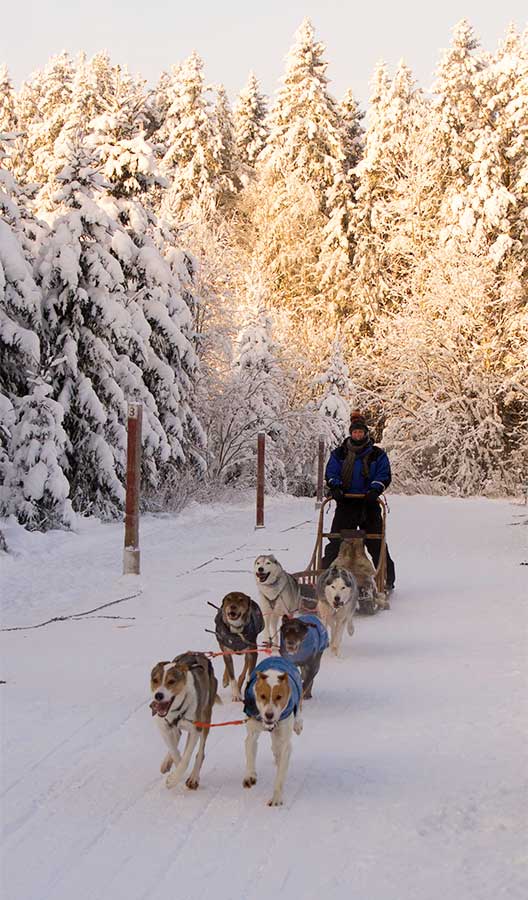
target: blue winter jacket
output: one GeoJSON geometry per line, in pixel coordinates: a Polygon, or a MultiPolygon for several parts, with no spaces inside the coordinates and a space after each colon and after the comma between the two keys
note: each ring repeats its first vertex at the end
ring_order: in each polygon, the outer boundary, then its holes
{"type": "Polygon", "coordinates": [[[304,622],[309,625],[308,631],[296,654],[288,654],[281,634],[280,653],[283,658],[297,665],[303,665],[311,657],[324,651],[329,645],[328,633],[324,625],[318,617],[310,614],[298,616],[299,620],[304,622]]]}
{"type": "Polygon", "coordinates": [[[331,486],[340,486],[345,493],[365,493],[371,489],[380,494],[391,484],[391,472],[390,463],[387,455],[383,449],[374,445],[370,442],[356,455],[351,479],[348,485],[343,485],[341,476],[343,464],[347,454],[348,437],[344,443],[332,451],[326,467],[325,476],[327,483],[331,486]],[[367,458],[368,477],[365,477],[364,468],[364,458],[367,458]]]}
{"type": "Polygon", "coordinates": [[[272,669],[287,673],[290,687],[290,699],[280,718],[281,721],[298,710],[302,694],[302,684],[299,672],[295,665],[279,656],[272,656],[261,661],[255,668],[252,673],[245,690],[244,705],[244,715],[261,720],[255,701],[254,688],[258,673],[272,669]]]}

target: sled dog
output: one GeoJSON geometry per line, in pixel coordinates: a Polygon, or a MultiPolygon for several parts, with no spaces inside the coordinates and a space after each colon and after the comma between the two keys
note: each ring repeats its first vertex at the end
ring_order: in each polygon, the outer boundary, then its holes
{"type": "Polygon", "coordinates": [[[340,566],[351,571],[356,579],[358,587],[358,602],[361,611],[375,611],[376,607],[389,609],[390,605],[384,593],[378,592],[375,580],[376,569],[366,552],[363,540],[357,539],[347,541],[341,541],[338,555],[334,561],[333,565],[340,566]]]}
{"type": "Polygon", "coordinates": [[[354,635],[354,628],[353,617],[356,609],[358,597],[358,588],[356,580],[352,572],[340,566],[333,565],[319,576],[316,588],[319,605],[318,610],[322,620],[330,632],[330,650],[335,655],[339,657],[343,633],[346,626],[349,635],[354,635]]]}
{"type": "Polygon", "coordinates": [[[246,676],[250,676],[257,663],[258,652],[256,647],[259,633],[264,629],[264,620],[259,605],[243,592],[234,591],[229,593],[223,598],[221,606],[215,618],[215,629],[216,637],[222,652],[227,652],[224,658],[224,672],[223,687],[231,686],[232,701],[241,701],[241,692],[246,676]],[[242,653],[244,662],[242,673],[237,681],[235,675],[233,653],[242,653]],[[253,648],[255,652],[248,652],[253,648]]]}
{"type": "Polygon", "coordinates": [[[186,781],[186,786],[192,790],[198,788],[200,773],[204,758],[209,729],[201,727],[195,723],[210,723],[214,702],[221,702],[217,694],[217,682],[211,662],[201,653],[186,652],[178,656],[172,661],[163,661],[156,664],[151,673],[151,689],[153,696],[150,708],[169,751],[162,761],[160,768],[162,774],[169,773],[166,780],[167,787],[172,788],[181,781],[186,774],[195,746],[200,742],[192,771],[186,781]],[[179,751],[178,746],[183,731],[187,732],[187,741],[182,755],[179,751]],[[170,772],[174,763],[175,769],[170,772]]]}
{"type": "Polygon", "coordinates": [[[292,731],[299,735],[302,730],[301,710],[302,706],[302,686],[299,672],[293,664],[280,657],[270,657],[259,663],[253,672],[245,691],[244,712],[248,718],[246,723],[247,733],[245,744],[246,762],[246,771],[242,786],[249,788],[256,784],[256,757],[258,740],[262,731],[269,731],[271,735],[272,751],[277,769],[272,798],[268,802],[268,806],[281,806],[283,801],[283,790],[291,754],[291,739],[292,731]]]}
{"type": "Polygon", "coordinates": [[[302,680],[303,694],[303,700],[311,698],[314,679],[319,670],[322,656],[324,651],[329,645],[327,630],[317,615],[307,614],[295,618],[283,617],[280,633],[280,655],[300,668],[302,680]]]}
{"type": "Polygon", "coordinates": [[[260,555],[254,561],[254,571],[259,594],[259,602],[264,618],[265,625],[263,639],[266,643],[271,643],[277,634],[283,614],[291,614],[299,610],[301,603],[300,588],[295,578],[285,570],[278,560],[272,555],[260,555]]]}

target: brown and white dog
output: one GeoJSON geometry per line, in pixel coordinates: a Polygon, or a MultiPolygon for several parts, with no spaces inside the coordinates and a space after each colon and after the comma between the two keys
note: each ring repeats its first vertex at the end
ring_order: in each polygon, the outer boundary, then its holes
{"type": "Polygon", "coordinates": [[[198,726],[196,722],[210,723],[214,702],[221,702],[217,694],[217,680],[211,663],[203,653],[187,652],[176,657],[172,662],[164,661],[156,664],[151,673],[151,689],[153,697],[150,707],[169,751],[162,761],[160,768],[162,774],[169,773],[173,763],[176,769],[166,778],[167,787],[172,788],[181,781],[185,775],[195,747],[199,740],[199,746],[192,772],[186,781],[186,786],[193,791],[198,787],[209,729],[198,726]],[[179,751],[178,746],[183,730],[188,734],[183,756],[179,751]]]}
{"type": "Polygon", "coordinates": [[[242,698],[241,693],[245,678],[250,676],[257,663],[258,654],[257,647],[258,636],[264,628],[264,620],[259,605],[243,592],[234,591],[229,593],[223,598],[221,607],[215,618],[215,634],[221,650],[225,653],[224,660],[225,669],[223,680],[223,687],[231,686],[232,700],[239,702],[242,698]],[[235,676],[233,653],[243,653],[244,666],[238,681],[235,676]],[[255,652],[248,652],[253,648],[255,652]]]}
{"type": "Polygon", "coordinates": [[[293,730],[298,736],[302,731],[302,686],[299,672],[293,664],[279,657],[271,657],[259,663],[246,686],[244,712],[248,718],[246,722],[247,734],[245,743],[246,759],[246,771],[242,786],[249,788],[256,784],[256,757],[258,740],[262,731],[269,731],[271,735],[272,750],[277,770],[272,798],[268,802],[268,806],[281,806],[283,801],[283,789],[291,754],[291,736],[293,730]]]}
{"type": "Polygon", "coordinates": [[[384,593],[378,592],[375,580],[376,570],[366,552],[363,540],[359,538],[341,542],[338,555],[332,564],[350,570],[355,577],[358,587],[358,602],[360,611],[374,612],[378,607],[388,609],[390,605],[384,593]]]}

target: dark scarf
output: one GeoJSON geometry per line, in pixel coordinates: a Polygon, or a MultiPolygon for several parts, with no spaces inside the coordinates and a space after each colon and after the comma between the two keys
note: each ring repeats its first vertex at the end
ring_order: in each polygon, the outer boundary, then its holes
{"type": "Polygon", "coordinates": [[[351,481],[356,457],[367,447],[370,442],[370,438],[368,433],[360,444],[353,444],[350,438],[347,438],[344,443],[344,448],[346,452],[346,455],[342,465],[341,480],[345,493],[351,481]]]}

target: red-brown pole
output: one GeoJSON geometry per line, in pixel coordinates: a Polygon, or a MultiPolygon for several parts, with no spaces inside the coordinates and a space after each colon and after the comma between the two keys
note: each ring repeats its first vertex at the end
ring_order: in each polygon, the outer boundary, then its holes
{"type": "Polygon", "coordinates": [[[123,574],[140,574],[139,523],[139,502],[140,486],[142,407],[141,403],[128,403],[128,412],[127,468],[125,518],[125,533],[123,567],[123,574]]]}
{"type": "Polygon", "coordinates": [[[257,456],[257,482],[256,505],[256,528],[264,528],[264,494],[265,472],[265,433],[258,433],[257,456]]]}
{"type": "Polygon", "coordinates": [[[324,435],[320,435],[318,443],[318,461],[317,484],[316,503],[315,505],[316,509],[321,507],[323,499],[324,468],[325,454],[325,440],[324,435]]]}

